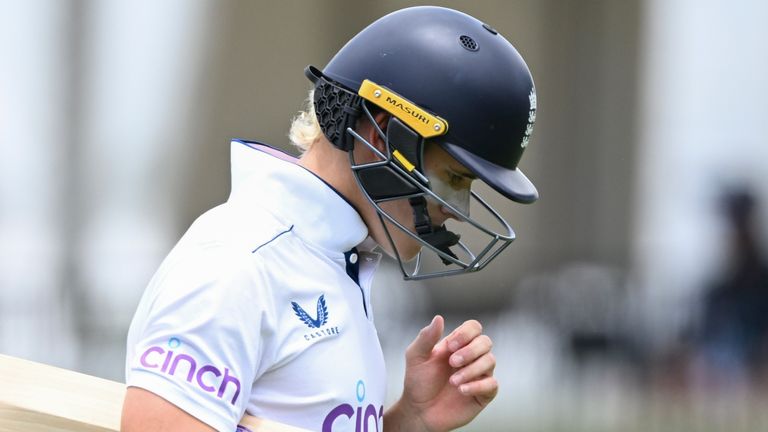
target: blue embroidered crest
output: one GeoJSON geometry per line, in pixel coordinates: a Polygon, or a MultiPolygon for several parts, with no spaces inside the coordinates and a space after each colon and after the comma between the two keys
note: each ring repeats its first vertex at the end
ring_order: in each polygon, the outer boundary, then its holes
{"type": "Polygon", "coordinates": [[[317,318],[313,319],[300,305],[295,302],[291,302],[295,314],[310,328],[319,328],[327,323],[328,317],[328,313],[326,304],[323,293],[319,298],[317,302],[317,318]]]}

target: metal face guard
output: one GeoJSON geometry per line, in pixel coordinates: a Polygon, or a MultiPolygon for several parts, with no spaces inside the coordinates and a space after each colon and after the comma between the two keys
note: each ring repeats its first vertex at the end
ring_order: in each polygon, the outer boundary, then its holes
{"type": "Polygon", "coordinates": [[[367,199],[375,208],[405,279],[416,280],[475,272],[481,270],[515,239],[514,231],[499,213],[489,204],[474,192],[470,191],[471,199],[480,204],[503,228],[503,233],[497,232],[483,225],[463,211],[445,200],[430,189],[429,180],[417,170],[404,164],[394,153],[390,144],[390,137],[379,128],[365,103],[361,101],[362,109],[386,144],[385,154],[380,151],[350,127],[345,130],[352,137],[367,147],[379,157],[379,161],[363,164],[356,164],[353,151],[349,151],[350,164],[357,183],[367,199]],[[380,203],[407,198],[411,200],[422,200],[431,199],[447,209],[488,237],[487,244],[476,254],[454,234],[442,227],[433,228],[431,233],[415,233],[396,220],[381,207],[380,203]],[[421,270],[423,247],[417,256],[415,269],[407,270],[384,221],[386,220],[436,254],[446,265],[455,267],[447,270],[424,273],[421,270]],[[408,185],[410,192],[396,196],[388,196],[380,194],[371,194],[361,179],[374,170],[381,170],[383,167],[400,181],[408,185]],[[463,257],[459,257],[448,248],[453,245],[458,246],[463,257]]]}

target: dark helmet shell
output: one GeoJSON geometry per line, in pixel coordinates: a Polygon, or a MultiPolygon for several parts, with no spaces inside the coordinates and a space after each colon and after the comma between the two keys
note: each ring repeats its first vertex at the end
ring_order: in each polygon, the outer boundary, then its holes
{"type": "Polygon", "coordinates": [[[517,166],[528,142],[536,115],[536,91],[528,67],[516,49],[501,35],[489,26],[466,14],[446,8],[425,6],[403,9],[382,17],[361,31],[336,54],[322,71],[324,75],[356,93],[364,79],[386,87],[446,120],[448,124],[448,133],[432,139],[480,178],[506,197],[519,202],[528,203],[538,199],[537,190],[517,166]]]}

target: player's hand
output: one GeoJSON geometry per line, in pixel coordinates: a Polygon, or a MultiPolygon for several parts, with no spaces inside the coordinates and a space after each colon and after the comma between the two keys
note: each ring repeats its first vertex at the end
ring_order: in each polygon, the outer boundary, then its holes
{"type": "Polygon", "coordinates": [[[429,326],[425,327],[406,350],[406,367],[403,396],[392,409],[392,419],[402,427],[393,426],[392,430],[398,430],[440,432],[455,429],[468,423],[493,400],[498,391],[498,384],[493,375],[496,362],[491,350],[493,341],[482,333],[482,325],[476,320],[467,321],[441,340],[445,322],[441,316],[436,316],[429,326]]]}

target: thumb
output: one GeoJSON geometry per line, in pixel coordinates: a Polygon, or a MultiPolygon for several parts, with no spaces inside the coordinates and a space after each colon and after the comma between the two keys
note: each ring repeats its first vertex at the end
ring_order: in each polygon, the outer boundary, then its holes
{"type": "Polygon", "coordinates": [[[421,361],[429,359],[433,349],[441,338],[444,328],[444,320],[442,316],[436,315],[428,326],[423,328],[406,350],[406,363],[409,364],[415,361],[421,361]]]}

